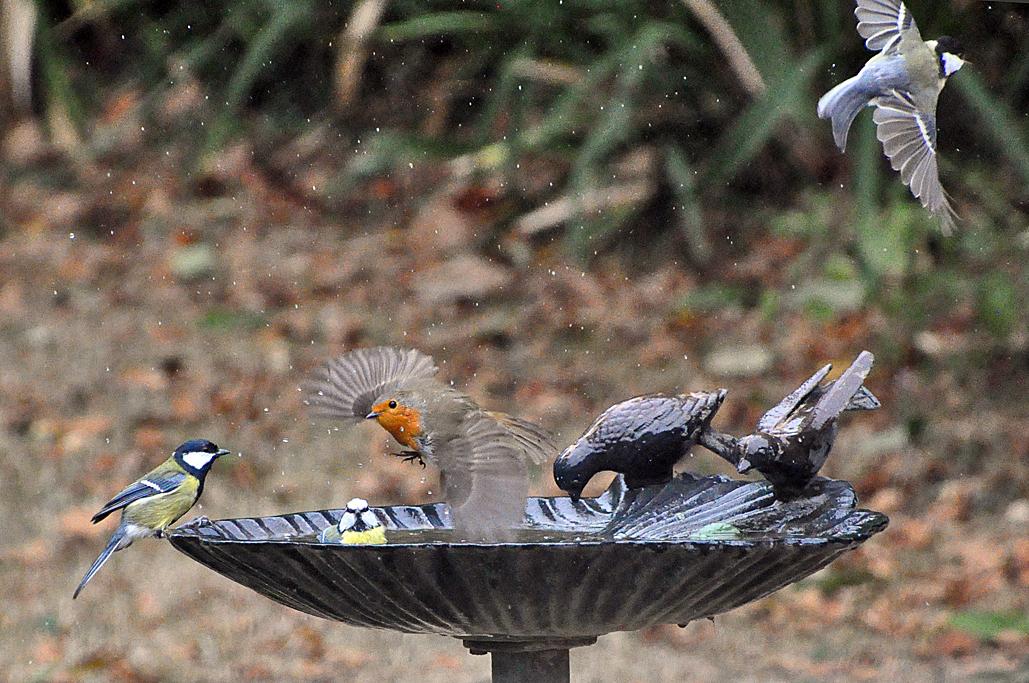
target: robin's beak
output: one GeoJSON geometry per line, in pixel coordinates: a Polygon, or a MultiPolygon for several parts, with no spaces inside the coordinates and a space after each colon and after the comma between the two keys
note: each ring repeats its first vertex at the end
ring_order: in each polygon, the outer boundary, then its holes
{"type": "Polygon", "coordinates": [[[380,413],[373,411],[371,412],[365,416],[365,419],[373,419],[378,417],[380,413]]]}

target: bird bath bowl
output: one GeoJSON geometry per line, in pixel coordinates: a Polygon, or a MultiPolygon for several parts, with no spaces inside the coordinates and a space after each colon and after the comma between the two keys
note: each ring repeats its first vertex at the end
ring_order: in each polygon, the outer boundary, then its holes
{"type": "Polygon", "coordinates": [[[568,681],[568,648],[592,644],[599,635],[663,624],[680,624],[716,615],[763,597],[816,571],[886,527],[889,519],[879,513],[856,508],[856,496],[849,483],[821,478],[814,480],[805,497],[787,502],[775,501],[770,484],[682,474],[662,485],[627,491],[620,476],[601,497],[574,502],[567,497],[528,499],[525,537],[498,543],[444,541],[412,542],[421,530],[431,539],[447,528],[447,508],[442,504],[372,508],[388,532],[402,530],[403,541],[384,545],[323,544],[313,540],[319,531],[339,521],[342,509],[215,521],[199,520],[171,531],[170,540],[174,548],[233,580],[293,609],[347,624],[412,633],[432,633],[460,638],[473,654],[492,653],[493,681],[568,681]]]}

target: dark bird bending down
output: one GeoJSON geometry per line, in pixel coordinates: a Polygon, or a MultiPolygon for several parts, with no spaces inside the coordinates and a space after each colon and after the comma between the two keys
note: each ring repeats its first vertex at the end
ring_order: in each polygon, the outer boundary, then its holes
{"type": "Polygon", "coordinates": [[[559,487],[577,499],[588,481],[598,472],[607,470],[622,473],[629,488],[636,488],[668,481],[672,476],[674,464],[687,454],[722,403],[726,393],[723,388],[713,392],[698,392],[674,396],[655,394],[636,397],[617,404],[605,410],[577,441],[563,452],[554,463],[554,476],[559,487]]]}
{"type": "Polygon", "coordinates": [[[122,510],[121,521],[105,548],[89,569],[74,592],[74,599],[106,562],[114,552],[127,548],[137,539],[162,535],[165,529],[191,509],[201,495],[207,474],[215,460],[230,452],[207,440],[195,439],[181,444],[166,461],[122,490],[95,514],[91,520],[95,525],[117,510],[122,510]]]}
{"type": "Polygon", "coordinates": [[[841,151],[845,150],[849,128],[861,109],[867,106],[876,106],[873,119],[877,126],[877,135],[894,170],[900,171],[902,181],[930,212],[940,219],[943,232],[951,231],[956,215],[940,182],[938,165],[936,115],[938,97],[949,77],[961,68],[963,49],[956,39],[946,36],[924,42],[912,16],[901,0],[858,0],[855,11],[858,21],[857,29],[869,50],[879,52],[869,60],[857,75],[834,87],[819,100],[817,111],[819,118],[831,119],[834,138],[841,151]]]}
{"type": "Polygon", "coordinates": [[[761,417],[754,433],[738,440],[710,429],[700,436],[701,444],[733,463],[741,474],[755,468],[771,483],[778,499],[796,498],[817,474],[827,458],[838,431],[840,413],[850,410],[871,410],[880,407],[879,400],[862,384],[872,367],[874,356],[864,350],[854,362],[837,380],[820,385],[833,366],[826,365],[761,417]]]}
{"type": "Polygon", "coordinates": [[[437,368],[431,357],[417,351],[386,347],[358,349],[328,362],[305,386],[305,399],[316,415],[354,423],[372,418],[408,450],[400,455],[425,461],[439,467],[441,484],[456,529],[470,535],[487,536],[518,525],[523,519],[528,487],[528,465],[544,463],[557,449],[547,431],[533,424],[507,414],[483,410],[468,396],[435,379],[437,368]]]}

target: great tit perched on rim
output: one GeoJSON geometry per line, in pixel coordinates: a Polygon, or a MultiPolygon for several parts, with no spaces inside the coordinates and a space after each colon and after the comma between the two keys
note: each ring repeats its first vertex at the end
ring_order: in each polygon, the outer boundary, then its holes
{"type": "Polygon", "coordinates": [[[860,110],[866,106],[874,106],[873,120],[877,126],[877,135],[893,169],[900,172],[902,181],[930,212],[938,218],[945,233],[951,232],[956,215],[940,182],[937,152],[936,110],[938,97],[948,79],[965,64],[962,47],[956,39],[946,36],[924,42],[911,14],[901,0],[856,0],[857,29],[868,49],[879,52],[869,60],[857,75],[834,87],[819,100],[817,110],[819,118],[831,119],[835,142],[841,151],[845,150],[848,130],[860,110]]]}
{"type": "Polygon", "coordinates": [[[366,500],[359,498],[354,498],[348,502],[346,508],[337,525],[324,529],[319,536],[319,541],[324,543],[363,544],[386,544],[385,530],[374,513],[370,510],[366,500]]]}
{"type": "Polygon", "coordinates": [[[182,443],[167,460],[125,488],[103,506],[92,518],[94,525],[118,510],[122,510],[121,521],[105,548],[91,566],[74,592],[74,600],[114,552],[127,548],[137,539],[163,535],[164,530],[191,509],[201,495],[207,474],[216,459],[231,452],[207,440],[195,439],[182,443]]]}

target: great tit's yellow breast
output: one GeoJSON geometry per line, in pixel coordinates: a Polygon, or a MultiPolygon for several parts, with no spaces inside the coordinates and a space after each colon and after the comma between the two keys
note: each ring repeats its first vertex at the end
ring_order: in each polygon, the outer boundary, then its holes
{"type": "Polygon", "coordinates": [[[185,514],[196,503],[200,481],[195,477],[189,474],[179,487],[170,492],[149,497],[133,502],[125,508],[123,517],[126,521],[153,529],[164,529],[172,524],[185,514]]]}
{"type": "Polygon", "coordinates": [[[384,527],[379,526],[361,531],[347,530],[342,533],[342,540],[344,544],[385,544],[386,542],[384,527]]]}

